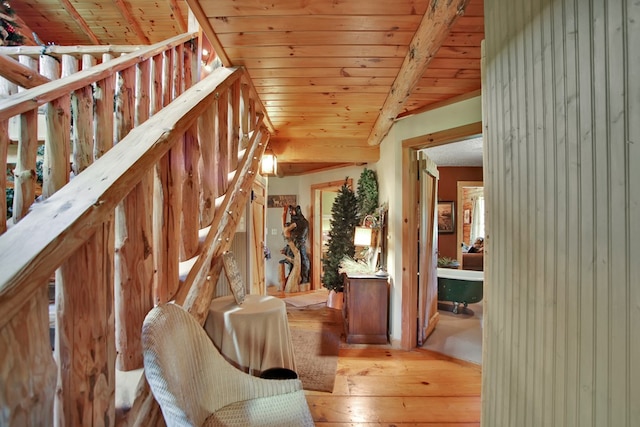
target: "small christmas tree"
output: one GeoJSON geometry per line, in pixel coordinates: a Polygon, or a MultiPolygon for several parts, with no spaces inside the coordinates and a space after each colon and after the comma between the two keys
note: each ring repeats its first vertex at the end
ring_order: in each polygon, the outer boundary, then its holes
{"type": "Polygon", "coordinates": [[[9,46],[16,46],[24,44],[24,37],[16,30],[19,26],[14,19],[15,14],[8,1],[0,1],[0,45],[9,46]]]}
{"type": "Polygon", "coordinates": [[[358,181],[357,195],[358,215],[359,220],[362,222],[367,215],[374,214],[378,206],[378,196],[379,196],[377,179],[375,171],[370,169],[364,168],[358,181]]]}
{"type": "Polygon", "coordinates": [[[322,282],[325,288],[339,292],[343,291],[343,282],[338,271],[342,260],[346,256],[353,257],[355,252],[355,247],[353,242],[355,226],[357,225],[357,202],[356,197],[353,191],[347,184],[347,179],[345,181],[332,205],[330,225],[328,249],[326,257],[323,261],[324,271],[322,282]]]}

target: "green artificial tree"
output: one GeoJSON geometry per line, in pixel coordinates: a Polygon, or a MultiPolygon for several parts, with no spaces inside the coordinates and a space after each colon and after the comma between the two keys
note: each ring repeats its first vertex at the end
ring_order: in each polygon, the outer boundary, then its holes
{"type": "Polygon", "coordinates": [[[373,215],[378,207],[378,185],[375,171],[365,168],[364,169],[360,176],[358,183],[357,194],[358,217],[361,222],[368,215],[373,215]]]}
{"type": "Polygon", "coordinates": [[[324,273],[322,279],[323,286],[328,289],[338,292],[342,292],[343,288],[343,282],[340,276],[339,270],[342,259],[346,256],[353,257],[355,252],[355,247],[353,241],[355,228],[358,222],[357,215],[357,202],[355,194],[351,188],[347,185],[347,179],[338,192],[331,209],[331,215],[328,248],[326,256],[323,260],[324,273]]]}
{"type": "Polygon", "coordinates": [[[0,46],[16,46],[24,44],[24,37],[17,31],[18,25],[14,19],[15,14],[8,1],[0,1],[0,46]]]}

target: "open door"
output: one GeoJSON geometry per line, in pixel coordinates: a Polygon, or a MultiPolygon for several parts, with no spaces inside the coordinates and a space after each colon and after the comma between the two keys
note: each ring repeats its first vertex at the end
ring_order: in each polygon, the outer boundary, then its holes
{"type": "Polygon", "coordinates": [[[417,342],[418,346],[422,346],[435,327],[439,319],[439,314],[437,308],[438,299],[437,294],[437,218],[437,188],[439,175],[436,164],[427,157],[424,153],[420,151],[418,159],[419,182],[419,237],[418,252],[419,256],[418,275],[418,321],[417,342]]]}

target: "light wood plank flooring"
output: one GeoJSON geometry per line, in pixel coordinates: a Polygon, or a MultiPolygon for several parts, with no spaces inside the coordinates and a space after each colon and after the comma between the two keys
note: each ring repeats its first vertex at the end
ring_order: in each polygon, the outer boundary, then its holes
{"type": "MultiPolygon", "coordinates": [[[[335,385],[333,393],[306,391],[307,398],[316,426],[396,426],[463,427],[480,425],[481,389],[481,370],[479,366],[426,350],[418,349],[408,352],[392,348],[388,345],[348,345],[342,337],[335,385]]],[[[308,315],[298,309],[289,314],[290,327],[301,327],[309,329],[320,327],[323,321],[334,321],[341,316],[340,311],[326,308],[322,310],[309,310],[308,315]]]]}

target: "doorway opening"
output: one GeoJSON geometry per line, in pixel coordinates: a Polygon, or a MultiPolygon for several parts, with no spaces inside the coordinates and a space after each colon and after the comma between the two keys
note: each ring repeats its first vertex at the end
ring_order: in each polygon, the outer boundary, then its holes
{"type": "MultiPolygon", "coordinates": [[[[419,238],[418,234],[420,217],[418,213],[418,206],[419,182],[417,178],[418,168],[418,158],[417,151],[458,141],[482,134],[482,121],[409,139],[403,141],[402,168],[402,219],[402,299],[401,344],[402,348],[409,350],[417,347],[418,339],[418,329],[416,323],[418,316],[418,287],[419,275],[417,267],[419,238]]],[[[438,286],[432,282],[426,286],[438,286]]]]}

